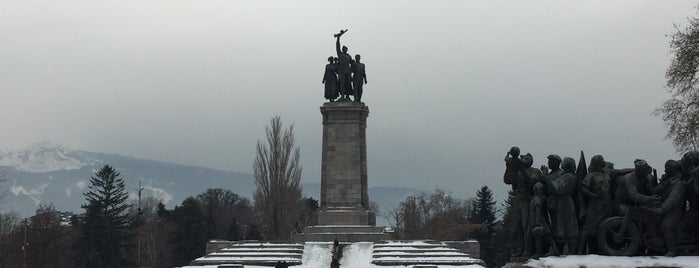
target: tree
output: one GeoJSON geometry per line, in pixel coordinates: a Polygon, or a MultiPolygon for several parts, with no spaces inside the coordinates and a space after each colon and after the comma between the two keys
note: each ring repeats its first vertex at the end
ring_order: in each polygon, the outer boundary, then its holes
{"type": "Polygon", "coordinates": [[[124,180],[119,177],[119,173],[109,165],[105,166],[97,172],[95,177],[91,177],[88,192],[84,193],[87,203],[81,206],[86,210],[84,217],[79,222],[80,236],[77,243],[78,265],[86,267],[124,267],[129,266],[129,262],[125,257],[129,248],[130,226],[126,212],[129,206],[126,202],[128,194],[125,190],[124,180]]]}
{"type": "Polygon", "coordinates": [[[134,228],[134,249],[129,259],[134,260],[135,266],[142,267],[167,267],[167,258],[171,249],[168,243],[170,230],[158,213],[169,214],[160,200],[154,197],[144,197],[141,201],[134,200],[131,204],[128,214],[132,220],[134,228]]]}
{"type": "Polygon", "coordinates": [[[471,205],[471,209],[469,212],[468,219],[473,223],[477,223],[482,224],[491,225],[495,223],[496,217],[496,210],[495,205],[496,203],[493,199],[493,195],[491,190],[487,186],[483,186],[482,188],[477,191],[475,200],[471,205]]]}
{"type": "Polygon", "coordinates": [[[74,241],[75,233],[73,229],[62,224],[62,213],[56,210],[52,204],[47,205],[40,205],[34,216],[30,217],[28,224],[28,232],[27,263],[29,267],[74,267],[70,256],[74,255],[70,246],[74,241]]]}
{"type": "Polygon", "coordinates": [[[667,138],[671,140],[678,151],[696,150],[699,143],[699,78],[696,74],[699,70],[699,18],[689,18],[689,25],[682,29],[675,24],[675,32],[671,35],[670,48],[674,56],[666,72],[667,90],[672,96],[652,113],[657,116],[661,116],[668,128],[667,138]]]}
{"type": "Polygon", "coordinates": [[[0,267],[21,267],[22,257],[20,248],[22,246],[24,234],[24,224],[21,219],[20,214],[16,212],[6,212],[0,211],[0,267]]]}
{"type": "Polygon", "coordinates": [[[320,206],[318,201],[311,197],[301,199],[303,204],[301,212],[298,214],[298,218],[296,222],[296,232],[302,232],[306,226],[313,225],[313,223],[317,222],[317,215],[316,213],[320,206]]]}
{"type": "Polygon", "coordinates": [[[472,204],[468,217],[469,221],[473,223],[483,224],[486,227],[475,235],[481,246],[481,257],[488,267],[492,267],[496,266],[496,259],[499,245],[496,244],[493,238],[495,233],[496,221],[496,210],[495,205],[496,203],[493,199],[493,195],[491,191],[487,186],[484,186],[477,191],[475,200],[472,204]]]}
{"type": "Polygon", "coordinates": [[[170,241],[172,245],[173,259],[173,264],[177,266],[182,266],[187,265],[193,259],[203,256],[205,252],[205,246],[211,232],[210,229],[211,227],[207,224],[199,203],[194,197],[188,197],[182,202],[181,206],[177,206],[172,212],[169,218],[175,225],[170,241]]]}
{"type": "Polygon", "coordinates": [[[196,198],[200,205],[204,216],[207,222],[211,227],[212,231],[211,238],[230,240],[239,240],[246,231],[246,227],[252,223],[252,206],[249,200],[238,195],[229,190],[225,190],[220,188],[209,189],[205,192],[197,196],[196,198]]]}
{"type": "Polygon", "coordinates": [[[259,213],[260,221],[263,227],[263,232],[268,239],[279,240],[286,240],[290,239],[294,229],[294,222],[297,218],[302,197],[300,183],[302,168],[299,162],[300,154],[300,149],[294,146],[293,124],[284,130],[280,116],[274,116],[270,122],[270,126],[266,127],[266,145],[258,141],[257,146],[257,152],[253,167],[255,182],[257,187],[253,195],[256,209],[259,213]]]}
{"type": "Polygon", "coordinates": [[[437,239],[450,240],[459,239],[464,240],[472,238],[473,234],[482,227],[480,224],[472,224],[466,218],[464,203],[460,200],[453,198],[451,194],[441,189],[437,189],[429,195],[423,194],[409,196],[399,203],[399,206],[392,211],[390,216],[394,226],[396,238],[403,239],[437,239]]]}

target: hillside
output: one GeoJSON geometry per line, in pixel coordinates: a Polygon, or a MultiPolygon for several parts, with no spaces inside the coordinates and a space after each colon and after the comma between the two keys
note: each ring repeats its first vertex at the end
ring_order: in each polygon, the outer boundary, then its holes
{"type": "MultiPolygon", "coordinates": [[[[33,215],[38,205],[52,203],[58,210],[80,212],[80,206],[84,201],[82,193],[86,191],[91,176],[106,163],[115,167],[126,181],[132,199],[136,200],[136,189],[140,180],[142,184],[144,197],[152,196],[161,200],[170,208],[181,203],[184,198],[204,192],[207,188],[219,188],[228,189],[246,198],[251,198],[255,187],[253,175],[230,171],[223,171],[204,167],[190,166],[113,154],[82,151],[69,149],[55,143],[43,142],[17,151],[0,154],[0,170],[7,180],[1,185],[5,195],[0,201],[0,209],[7,211],[18,211],[24,216],[33,215]]],[[[382,211],[388,211],[407,195],[422,192],[421,190],[395,187],[369,187],[370,199],[378,204],[382,211]]],[[[320,182],[309,182],[302,184],[304,195],[318,199],[320,195],[320,182]]],[[[381,216],[378,222],[386,224],[381,216]]]]}

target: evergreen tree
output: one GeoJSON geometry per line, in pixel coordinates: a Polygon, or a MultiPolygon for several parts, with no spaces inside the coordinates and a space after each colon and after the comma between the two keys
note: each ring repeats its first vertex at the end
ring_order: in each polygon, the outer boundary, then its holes
{"type": "Polygon", "coordinates": [[[165,205],[161,202],[159,202],[157,206],[157,208],[156,213],[159,218],[164,219],[168,218],[170,214],[170,211],[166,209],[165,205]]]}
{"type": "Polygon", "coordinates": [[[125,184],[116,170],[109,165],[105,166],[97,172],[95,177],[91,177],[88,192],[84,193],[87,203],[82,205],[86,212],[84,217],[79,222],[80,236],[77,243],[78,265],[86,267],[125,267],[130,265],[125,257],[130,235],[130,228],[127,213],[128,206],[126,202],[128,194],[125,190],[125,184]]]}
{"type": "Polygon", "coordinates": [[[495,205],[496,203],[493,199],[493,195],[491,191],[487,186],[484,186],[477,191],[475,200],[473,201],[471,210],[469,212],[468,219],[473,223],[483,224],[486,228],[485,228],[475,236],[480,243],[481,257],[488,267],[496,267],[498,246],[494,238],[495,230],[496,210],[495,205]]]}
{"type": "Polygon", "coordinates": [[[492,192],[487,186],[483,186],[476,194],[476,198],[472,204],[471,210],[469,212],[468,219],[473,223],[477,223],[482,224],[491,225],[495,222],[496,218],[496,211],[495,206],[496,202],[494,201],[492,192]]]}

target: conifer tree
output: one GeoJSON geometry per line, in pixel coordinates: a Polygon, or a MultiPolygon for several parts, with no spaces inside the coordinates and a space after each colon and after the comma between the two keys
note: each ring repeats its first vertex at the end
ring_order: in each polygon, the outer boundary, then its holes
{"type": "Polygon", "coordinates": [[[84,217],[79,222],[80,236],[77,243],[78,255],[78,265],[85,267],[126,267],[130,265],[126,257],[130,235],[130,227],[126,211],[129,207],[126,202],[128,194],[125,190],[125,184],[116,170],[109,165],[105,166],[97,172],[95,177],[91,177],[88,192],[84,193],[87,203],[82,205],[86,212],[84,217]]]}
{"type": "Polygon", "coordinates": [[[483,186],[480,190],[477,191],[476,197],[472,204],[472,208],[469,212],[468,219],[473,223],[477,223],[482,224],[491,225],[495,222],[496,218],[496,210],[495,206],[496,202],[494,201],[492,192],[487,186],[483,186]]]}
{"type": "Polygon", "coordinates": [[[494,267],[497,260],[497,246],[493,238],[495,231],[496,210],[492,192],[487,186],[484,186],[477,191],[475,200],[473,201],[471,209],[468,216],[469,221],[473,223],[483,224],[486,228],[481,232],[475,235],[480,244],[481,257],[488,267],[494,267]]]}

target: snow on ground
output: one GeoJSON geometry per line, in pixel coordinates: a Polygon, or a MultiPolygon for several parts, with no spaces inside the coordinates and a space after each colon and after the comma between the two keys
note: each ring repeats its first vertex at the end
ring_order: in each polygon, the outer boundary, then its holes
{"type": "MultiPolygon", "coordinates": [[[[411,268],[416,265],[400,266],[379,266],[374,264],[366,266],[344,266],[342,265],[339,267],[344,268],[387,268],[391,267],[398,268],[411,268]]],[[[453,266],[439,265],[438,268],[483,268],[483,266],[477,265],[457,266],[453,266]]],[[[310,266],[306,265],[290,266],[290,268],[326,268],[330,266],[329,263],[324,265],[310,266]]],[[[205,266],[186,266],[181,268],[217,268],[219,265],[207,265],[205,266]]],[[[244,268],[272,268],[269,266],[251,266],[245,265],[244,268]]]]}
{"type": "Polygon", "coordinates": [[[597,255],[579,255],[575,256],[555,257],[548,257],[537,260],[531,260],[525,264],[533,268],[547,268],[551,267],[562,268],[577,268],[581,267],[598,268],[626,268],[649,267],[681,267],[694,268],[699,267],[699,256],[683,256],[670,258],[657,256],[629,257],[603,256],[597,255]]]}

